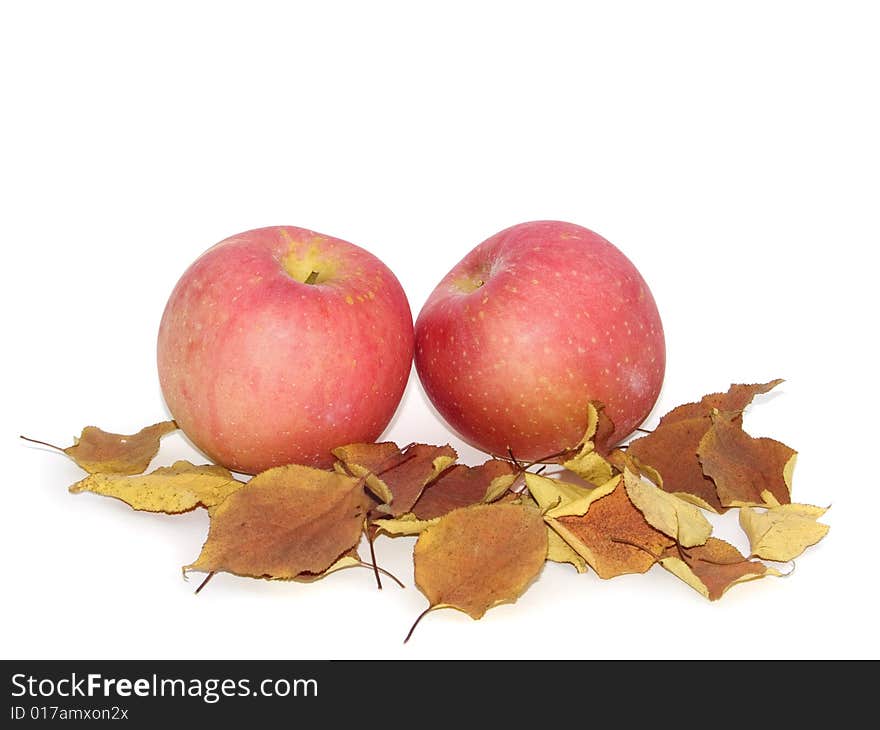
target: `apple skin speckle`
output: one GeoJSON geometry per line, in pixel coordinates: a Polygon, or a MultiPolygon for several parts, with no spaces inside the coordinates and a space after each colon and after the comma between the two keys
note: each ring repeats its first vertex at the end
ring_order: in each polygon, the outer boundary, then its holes
{"type": "Polygon", "coordinates": [[[443,278],[422,308],[415,326],[415,363],[428,397],[447,423],[469,443],[494,455],[507,455],[509,447],[519,459],[538,458],[577,444],[585,426],[587,402],[601,400],[614,424],[613,443],[623,439],[646,418],[658,398],[665,371],[665,342],[661,320],[650,289],[636,268],[619,249],[597,234],[576,224],[556,221],[536,221],[517,225],[495,234],[472,250],[443,278]],[[485,315],[474,320],[470,312],[478,307],[485,315]],[[463,286],[461,282],[481,282],[478,287],[463,286]]]}

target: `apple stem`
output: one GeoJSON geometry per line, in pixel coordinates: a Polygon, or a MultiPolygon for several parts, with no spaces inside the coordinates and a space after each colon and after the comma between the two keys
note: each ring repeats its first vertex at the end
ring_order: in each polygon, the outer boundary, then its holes
{"type": "Polygon", "coordinates": [[[415,629],[422,619],[431,611],[436,607],[431,605],[422,612],[416,619],[405,638],[403,643],[406,644],[410,639],[415,629]]]}
{"type": "Polygon", "coordinates": [[[216,573],[213,571],[207,574],[207,575],[197,588],[193,594],[198,595],[201,590],[206,586],[216,573]]]}
{"type": "Polygon", "coordinates": [[[653,433],[653,431],[651,430],[645,429],[638,427],[637,426],[634,430],[642,433],[649,434],[653,433]]]}
{"type": "Polygon", "coordinates": [[[319,276],[319,272],[315,271],[311,271],[311,272],[306,279],[304,283],[307,284],[312,285],[316,283],[319,276]]]}
{"type": "Polygon", "coordinates": [[[65,449],[47,442],[28,437],[20,434],[20,438],[26,441],[51,448],[60,451],[64,453],[65,449]]]}

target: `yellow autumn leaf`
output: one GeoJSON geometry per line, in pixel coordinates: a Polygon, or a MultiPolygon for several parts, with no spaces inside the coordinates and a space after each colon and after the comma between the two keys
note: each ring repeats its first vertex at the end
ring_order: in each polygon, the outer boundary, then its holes
{"type": "Polygon", "coordinates": [[[566,516],[581,516],[585,514],[593,502],[611,493],[616,487],[620,480],[619,474],[602,485],[591,489],[567,482],[527,472],[525,476],[526,486],[546,518],[556,518],[566,516]]]}
{"type": "Polygon", "coordinates": [[[827,510],[812,505],[792,504],[783,504],[760,512],[750,507],[741,507],[739,519],[742,528],[748,537],[753,555],[768,560],[784,562],[791,560],[803,553],[806,548],[819,542],[829,532],[829,526],[816,521],[827,510]]]}
{"type": "Polygon", "coordinates": [[[587,425],[583,436],[575,448],[584,453],[595,450],[597,445],[602,448],[606,447],[615,430],[615,426],[605,411],[604,404],[599,401],[590,401],[587,405],[587,425]]]}
{"type": "Polygon", "coordinates": [[[585,432],[581,442],[582,446],[592,442],[597,431],[599,420],[599,410],[593,401],[587,403],[587,424],[585,432]]]}
{"type": "Polygon", "coordinates": [[[482,500],[483,503],[490,503],[495,502],[504,496],[517,479],[520,474],[505,474],[493,478],[486,490],[482,500]]]}
{"type": "Polygon", "coordinates": [[[715,506],[707,502],[697,495],[686,492],[669,492],[674,496],[684,501],[692,504],[707,511],[717,514],[719,513],[715,506]]]}
{"type": "Polygon", "coordinates": [[[589,443],[589,450],[583,450],[574,457],[563,462],[563,467],[576,474],[584,480],[596,485],[600,485],[611,479],[613,473],[612,466],[604,457],[592,448],[592,443],[589,443]]]}
{"type": "Polygon", "coordinates": [[[712,533],[712,525],[697,507],[665,491],[634,474],[627,469],[624,473],[624,484],[628,495],[634,506],[640,510],[649,524],[674,539],[685,548],[704,544],[712,533]]]}
{"type": "Polygon", "coordinates": [[[547,560],[559,563],[569,563],[574,566],[578,573],[583,573],[587,571],[587,562],[553,529],[548,524],[547,529],[548,543],[547,560]]]}
{"type": "Polygon", "coordinates": [[[430,526],[436,523],[441,517],[425,520],[421,520],[411,513],[407,513],[396,518],[379,519],[375,520],[371,523],[377,530],[392,536],[407,536],[418,535],[430,526]]]}
{"type": "Polygon", "coordinates": [[[135,510],[173,514],[185,512],[200,506],[210,509],[221,503],[231,494],[245,485],[234,479],[229,471],[218,465],[194,465],[187,461],[180,460],[169,467],[161,467],[147,474],[139,475],[128,475],[116,473],[93,473],[70,487],[70,493],[90,492],[119,499],[127,503],[135,510]]]}

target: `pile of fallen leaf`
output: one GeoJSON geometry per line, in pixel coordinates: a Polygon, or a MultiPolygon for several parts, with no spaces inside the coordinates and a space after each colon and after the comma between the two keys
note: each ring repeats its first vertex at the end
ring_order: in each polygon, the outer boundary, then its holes
{"type": "Polygon", "coordinates": [[[185,460],[142,474],[159,450],[160,437],[177,429],[173,422],[158,423],[128,437],[87,427],[73,446],[62,450],[90,475],[70,487],[71,493],[90,492],[118,498],[137,510],[175,514],[202,507],[210,514],[210,530],[198,558],[183,571],[226,572],[253,578],[313,581],[345,567],[369,566],[382,586],[373,543],[378,536],[419,535],[413,551],[415,582],[430,604],[416,622],[434,608],[454,607],[477,619],[496,604],[515,601],[538,576],[546,560],[572,564],[579,574],[591,567],[601,579],[643,572],[658,564],[712,601],[737,582],[784,574],[761,561],[789,562],[825,536],[829,527],[817,521],[826,509],[791,502],[791,483],[796,451],[770,438],[754,438],[742,429],[742,413],[755,397],[777,386],[779,380],[759,385],[739,385],[669,411],[654,431],[608,452],[599,447],[614,428],[598,402],[589,404],[584,438],[569,451],[527,464],[515,459],[491,459],[476,467],[458,464],[452,447],[412,444],[400,449],[395,443],[351,444],[332,451],[337,460],[331,471],[293,464],[269,469],[244,482],[219,465],[193,465],[185,460]],[[739,522],[750,543],[750,556],[715,536],[705,512],[719,513],[739,508],[739,522]],[[362,561],[357,548],[366,535],[371,562],[362,561]],[[548,463],[563,467],[545,475],[548,463]]]}

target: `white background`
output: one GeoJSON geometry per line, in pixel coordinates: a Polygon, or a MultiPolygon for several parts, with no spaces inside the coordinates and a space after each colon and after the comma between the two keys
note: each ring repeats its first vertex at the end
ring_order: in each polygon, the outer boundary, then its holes
{"type": "MultiPolygon", "coordinates": [[[[880,500],[875,473],[878,202],[878,13],[872,2],[446,3],[7,2],[0,13],[0,222],[3,257],[3,358],[0,655],[6,658],[693,657],[878,657],[876,529],[880,500]],[[793,495],[798,501],[832,505],[828,539],[799,558],[794,576],[740,585],[712,604],[662,570],[606,581],[551,564],[519,603],[494,609],[479,623],[451,610],[431,614],[405,648],[400,641],[425,601],[411,583],[411,539],[378,542],[380,561],[410,586],[376,591],[369,571],[349,570],[315,585],[289,585],[219,576],[197,598],[179,570],[197,555],[209,524],[203,511],[175,517],[136,513],[117,501],[65,492],[81,473],[64,456],[17,440],[20,433],[67,445],[86,423],[125,433],[166,417],[155,370],[155,337],[164,302],[179,275],[206,247],[235,232],[272,224],[300,225],[349,240],[373,251],[398,274],[416,314],[434,285],[470,248],[501,228],[534,218],[570,219],[606,235],[635,262],[652,288],[666,327],[669,370],[651,425],[670,407],[735,383],[785,378],[787,383],[750,410],[745,425],[754,435],[772,435],[800,450],[793,495]]],[[[467,464],[482,460],[435,419],[414,376],[387,438],[453,443],[467,464]]],[[[156,464],[198,455],[176,434],[166,439],[156,464]]],[[[746,547],[732,520],[722,519],[717,532],[746,547]]]]}

